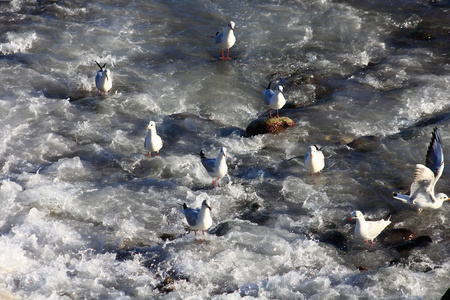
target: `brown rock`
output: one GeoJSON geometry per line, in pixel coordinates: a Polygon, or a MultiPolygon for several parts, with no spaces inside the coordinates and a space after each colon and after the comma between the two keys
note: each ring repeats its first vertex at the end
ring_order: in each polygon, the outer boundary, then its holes
{"type": "Polygon", "coordinates": [[[411,240],[417,237],[417,235],[410,230],[409,229],[395,228],[383,231],[378,237],[379,242],[383,244],[384,245],[394,245],[406,242],[411,240]]]}
{"type": "Polygon", "coordinates": [[[250,123],[247,127],[246,132],[247,135],[252,136],[260,134],[271,133],[278,133],[283,131],[287,128],[294,127],[295,123],[290,118],[286,117],[282,117],[278,118],[274,117],[275,118],[259,119],[255,120],[250,123]]]}

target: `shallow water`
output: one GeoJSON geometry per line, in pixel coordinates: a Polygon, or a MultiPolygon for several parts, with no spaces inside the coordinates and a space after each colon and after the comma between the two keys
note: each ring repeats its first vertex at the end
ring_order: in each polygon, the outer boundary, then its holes
{"type": "MultiPolygon", "coordinates": [[[[392,191],[407,192],[413,177],[414,164],[424,162],[433,126],[440,129],[445,151],[450,143],[450,107],[447,94],[450,78],[448,1],[254,1],[132,1],[125,5],[120,1],[17,1],[0,1],[0,68],[3,80],[0,89],[0,159],[1,163],[0,212],[0,299],[202,299],[268,298],[275,299],[439,299],[450,286],[450,207],[446,202],[440,210],[417,212],[392,198],[392,191]],[[418,235],[431,236],[432,244],[402,253],[376,240],[372,247],[353,237],[354,223],[346,221],[353,210],[362,210],[370,220],[392,215],[392,228],[406,228],[418,235]],[[261,93],[270,81],[283,84],[286,98],[301,107],[280,110],[280,115],[292,118],[297,125],[277,135],[245,136],[245,127],[253,120],[268,113],[261,93]],[[213,226],[205,236],[187,234],[180,204],[199,207],[204,199],[211,201],[213,226]],[[211,179],[203,168],[197,154],[203,148],[209,157],[216,157],[221,146],[227,147],[229,174],[218,188],[212,189],[211,179]],[[222,62],[211,37],[231,20],[236,22],[237,43],[230,51],[232,60],[222,62]],[[303,168],[303,156],[311,143],[323,146],[327,165],[320,175],[310,176],[303,168]],[[164,144],[159,157],[149,158],[143,147],[148,120],[154,120],[164,144]],[[95,61],[106,63],[113,75],[113,91],[101,97],[93,82],[97,68],[95,61]],[[365,146],[355,149],[345,145],[360,136],[373,136],[365,146]],[[330,243],[329,234],[337,234],[346,247],[330,243]]],[[[450,172],[446,168],[435,189],[448,193],[450,172]]]]}

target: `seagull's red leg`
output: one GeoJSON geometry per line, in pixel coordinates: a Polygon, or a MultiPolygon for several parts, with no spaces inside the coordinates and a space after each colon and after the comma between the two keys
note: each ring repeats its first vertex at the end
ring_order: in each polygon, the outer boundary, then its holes
{"type": "Polygon", "coordinates": [[[222,60],[225,60],[224,54],[224,50],[222,48],[222,60]]]}
{"type": "Polygon", "coordinates": [[[277,118],[279,118],[278,111],[277,109],[277,118]]]}
{"type": "Polygon", "coordinates": [[[227,57],[225,58],[230,59],[229,54],[229,49],[227,49],[227,57]]]}

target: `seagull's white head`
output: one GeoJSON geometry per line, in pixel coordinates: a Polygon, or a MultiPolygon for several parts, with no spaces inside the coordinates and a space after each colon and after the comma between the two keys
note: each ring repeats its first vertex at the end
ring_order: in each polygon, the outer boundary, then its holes
{"type": "Polygon", "coordinates": [[[278,92],[283,93],[283,86],[279,85],[277,87],[277,91],[280,91],[278,92]]]}
{"type": "Polygon", "coordinates": [[[225,147],[222,147],[220,151],[223,155],[224,156],[226,156],[226,151],[227,151],[225,147]]]}
{"type": "Polygon", "coordinates": [[[444,193],[439,193],[434,196],[439,200],[443,201],[450,200],[448,196],[444,193]]]}
{"type": "Polygon", "coordinates": [[[227,26],[229,28],[234,31],[235,26],[235,22],[231,21],[230,21],[227,26]]]}
{"type": "Polygon", "coordinates": [[[352,211],[351,218],[348,220],[359,219],[363,218],[363,215],[361,211],[357,210],[353,212],[352,211]]]}
{"type": "Polygon", "coordinates": [[[309,146],[308,151],[308,153],[312,156],[313,154],[318,152],[321,151],[322,148],[317,147],[319,146],[313,145],[311,146],[309,146]]]}
{"type": "Polygon", "coordinates": [[[207,208],[211,210],[210,204],[209,200],[204,200],[202,203],[202,208],[206,208],[205,209],[207,208]]]}
{"type": "Polygon", "coordinates": [[[151,129],[156,128],[156,125],[154,121],[150,121],[147,127],[147,129],[151,129]]]}

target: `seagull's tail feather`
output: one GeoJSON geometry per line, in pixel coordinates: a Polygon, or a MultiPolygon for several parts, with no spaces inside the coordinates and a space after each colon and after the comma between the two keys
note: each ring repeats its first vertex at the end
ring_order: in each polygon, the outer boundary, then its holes
{"type": "Polygon", "coordinates": [[[394,192],[393,195],[394,198],[401,201],[405,203],[409,203],[410,201],[410,197],[407,195],[397,194],[399,193],[394,192]]]}
{"type": "Polygon", "coordinates": [[[103,68],[106,64],[102,67],[97,61],[95,61],[98,66],[99,67],[102,72],[103,70],[103,68]]]}

